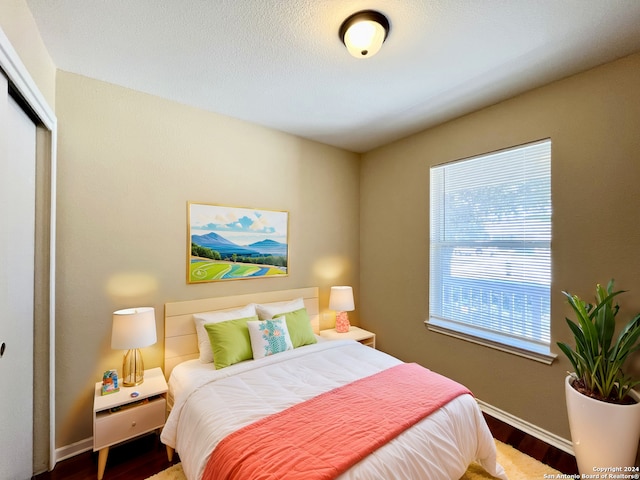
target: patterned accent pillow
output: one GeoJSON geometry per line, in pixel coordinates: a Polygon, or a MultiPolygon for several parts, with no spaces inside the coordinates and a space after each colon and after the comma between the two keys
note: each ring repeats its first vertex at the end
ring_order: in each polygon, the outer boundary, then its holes
{"type": "Polygon", "coordinates": [[[258,359],[288,350],[292,350],[293,347],[285,319],[272,319],[274,320],[254,321],[248,321],[247,325],[249,332],[254,359],[258,359]]]}

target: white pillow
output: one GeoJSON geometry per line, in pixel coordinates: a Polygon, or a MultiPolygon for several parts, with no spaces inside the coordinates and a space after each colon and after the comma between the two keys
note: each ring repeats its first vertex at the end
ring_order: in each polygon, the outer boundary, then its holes
{"type": "Polygon", "coordinates": [[[286,322],[284,318],[260,321],[248,321],[247,325],[249,332],[253,354],[253,358],[256,359],[293,349],[286,322]]]}
{"type": "Polygon", "coordinates": [[[273,318],[277,314],[287,313],[305,308],[304,302],[302,298],[299,298],[294,300],[281,302],[275,302],[264,304],[256,304],[255,306],[258,317],[261,320],[265,320],[273,318]]]}
{"type": "Polygon", "coordinates": [[[250,304],[244,307],[235,309],[200,313],[193,315],[197,336],[200,355],[199,358],[201,363],[210,363],[214,361],[213,353],[208,334],[203,325],[209,323],[217,323],[230,320],[242,319],[257,315],[255,304],[250,304]]]}

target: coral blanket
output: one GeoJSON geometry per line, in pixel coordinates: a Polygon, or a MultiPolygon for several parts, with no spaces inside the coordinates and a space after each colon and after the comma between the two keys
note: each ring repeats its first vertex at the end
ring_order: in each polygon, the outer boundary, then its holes
{"type": "Polygon", "coordinates": [[[333,479],[365,457],[459,395],[471,393],[464,386],[413,363],[395,366],[327,392],[275,414],[268,416],[229,435],[220,442],[210,456],[203,476],[205,480],[309,480],[333,479]]]}

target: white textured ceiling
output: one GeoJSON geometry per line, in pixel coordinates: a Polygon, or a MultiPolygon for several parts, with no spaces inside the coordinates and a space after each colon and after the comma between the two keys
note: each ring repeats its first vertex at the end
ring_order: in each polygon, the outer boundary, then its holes
{"type": "Polygon", "coordinates": [[[364,152],[455,117],[502,100],[532,88],[640,50],[640,0],[183,0],[26,0],[57,68],[113,83],[358,152],[364,152]],[[343,19],[361,9],[376,9],[388,16],[392,29],[380,53],[369,59],[355,59],[348,54],[337,33],[343,19]]]}

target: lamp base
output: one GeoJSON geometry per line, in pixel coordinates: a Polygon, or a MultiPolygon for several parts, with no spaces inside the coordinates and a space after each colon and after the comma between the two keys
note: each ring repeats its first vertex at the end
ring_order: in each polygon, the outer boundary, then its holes
{"type": "Polygon", "coordinates": [[[343,311],[336,314],[336,321],[335,328],[336,332],[341,333],[345,333],[349,332],[350,328],[350,323],[348,317],[347,311],[343,311]]]}
{"type": "Polygon", "coordinates": [[[123,372],[122,385],[126,387],[130,387],[142,384],[144,380],[144,366],[141,353],[139,349],[129,349],[125,355],[123,361],[123,372]]]}

